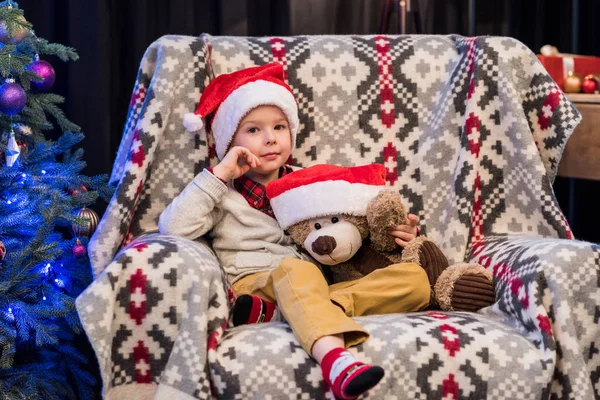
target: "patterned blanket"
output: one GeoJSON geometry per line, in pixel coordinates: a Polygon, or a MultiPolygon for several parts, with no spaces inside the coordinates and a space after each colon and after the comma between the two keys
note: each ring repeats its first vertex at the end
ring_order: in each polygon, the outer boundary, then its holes
{"type": "Polygon", "coordinates": [[[487,267],[495,276],[498,303],[478,313],[420,313],[357,318],[373,333],[371,340],[353,349],[361,359],[381,364],[387,371],[382,383],[364,398],[600,398],[600,246],[575,240],[555,200],[551,187],[564,146],[580,117],[531,52],[519,42],[509,38],[445,36],[319,36],[276,38],[203,37],[165,36],[150,46],[142,60],[121,144],[111,178],[118,188],[89,245],[96,280],[77,300],[77,309],[100,362],[106,398],[148,399],[246,398],[332,398],[321,378],[319,367],[299,346],[285,322],[233,328],[228,325],[232,296],[222,270],[207,242],[157,235],[157,220],[161,211],[201,169],[216,162],[212,137],[203,130],[194,135],[186,132],[181,123],[183,115],[193,109],[204,87],[215,75],[276,60],[282,63],[299,104],[301,124],[293,163],[305,166],[317,163],[354,165],[378,162],[388,167],[387,182],[404,196],[408,209],[421,217],[421,230],[441,247],[451,261],[476,261],[487,267]]]}

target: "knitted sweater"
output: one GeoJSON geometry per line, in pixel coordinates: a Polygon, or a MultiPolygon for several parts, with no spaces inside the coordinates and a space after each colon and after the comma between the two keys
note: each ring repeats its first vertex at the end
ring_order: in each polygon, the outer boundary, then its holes
{"type": "Polygon", "coordinates": [[[258,210],[251,207],[243,196],[235,190],[231,181],[225,184],[205,169],[194,178],[160,215],[158,224],[160,232],[164,234],[182,236],[193,240],[207,233],[213,240],[213,248],[231,283],[247,275],[276,268],[287,257],[291,257],[309,260],[309,257],[298,251],[291,238],[285,234],[275,219],[258,210]]]}

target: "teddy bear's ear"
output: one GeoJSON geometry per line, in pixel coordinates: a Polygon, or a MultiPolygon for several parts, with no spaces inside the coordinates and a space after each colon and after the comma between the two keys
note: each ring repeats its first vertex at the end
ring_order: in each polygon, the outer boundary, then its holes
{"type": "Polygon", "coordinates": [[[311,233],[312,229],[310,221],[306,220],[292,225],[286,229],[287,234],[291,237],[295,244],[302,247],[307,237],[311,233]]]}
{"type": "Polygon", "coordinates": [[[394,226],[407,223],[407,213],[399,193],[391,189],[384,189],[368,202],[366,216],[372,244],[378,251],[391,251],[397,248],[394,237],[388,234],[388,230],[394,226]]]}

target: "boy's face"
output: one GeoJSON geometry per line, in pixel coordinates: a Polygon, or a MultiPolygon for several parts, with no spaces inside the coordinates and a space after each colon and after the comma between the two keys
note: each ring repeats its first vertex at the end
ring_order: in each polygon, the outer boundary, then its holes
{"type": "Polygon", "coordinates": [[[259,158],[261,165],[256,168],[251,169],[246,175],[260,175],[264,176],[273,174],[279,171],[279,169],[288,159],[291,153],[291,135],[287,118],[280,108],[273,106],[259,106],[246,115],[241,121],[235,134],[232,141],[232,146],[242,146],[248,149],[253,154],[259,158]]]}

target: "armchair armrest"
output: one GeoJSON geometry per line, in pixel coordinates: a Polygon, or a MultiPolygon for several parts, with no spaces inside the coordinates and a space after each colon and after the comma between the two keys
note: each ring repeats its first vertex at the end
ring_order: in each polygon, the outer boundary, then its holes
{"type": "Polygon", "coordinates": [[[230,306],[229,287],[223,270],[207,244],[178,237],[155,234],[147,234],[138,238],[122,249],[102,273],[76,300],[77,311],[97,355],[103,379],[104,395],[110,398],[130,398],[131,384],[140,384],[136,390],[141,398],[162,398],[161,392],[166,386],[170,390],[197,387],[210,394],[208,371],[208,352],[214,349],[228,321],[230,306]]]}
{"type": "MultiPolygon", "coordinates": [[[[576,240],[527,237],[496,236],[487,238],[474,244],[469,261],[480,263],[493,273],[495,282],[497,303],[483,312],[500,319],[519,330],[543,352],[547,359],[552,360],[555,366],[554,378],[565,388],[572,387],[581,398],[594,398],[595,388],[600,380],[598,369],[600,362],[599,346],[600,329],[600,245],[576,240]]],[[[559,388],[552,388],[554,393],[559,388]]]]}

